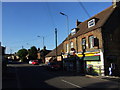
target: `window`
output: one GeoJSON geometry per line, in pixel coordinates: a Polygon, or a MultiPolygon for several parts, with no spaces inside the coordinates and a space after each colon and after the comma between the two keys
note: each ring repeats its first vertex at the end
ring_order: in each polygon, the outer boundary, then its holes
{"type": "Polygon", "coordinates": [[[74,48],[73,42],[70,43],[71,48],[74,48]]]}
{"type": "Polygon", "coordinates": [[[93,48],[94,44],[94,36],[89,36],[89,48],[93,48]]]}
{"type": "Polygon", "coordinates": [[[82,48],[83,50],[86,49],[86,39],[84,38],[82,38],[82,48]]]}
{"type": "Polygon", "coordinates": [[[71,35],[77,34],[76,33],[76,29],[75,28],[71,30],[71,35]]]}
{"type": "Polygon", "coordinates": [[[92,20],[88,21],[88,28],[95,26],[95,19],[90,19],[92,20]]]}
{"type": "Polygon", "coordinates": [[[69,44],[66,44],[66,52],[68,52],[69,48],[69,44]]]}

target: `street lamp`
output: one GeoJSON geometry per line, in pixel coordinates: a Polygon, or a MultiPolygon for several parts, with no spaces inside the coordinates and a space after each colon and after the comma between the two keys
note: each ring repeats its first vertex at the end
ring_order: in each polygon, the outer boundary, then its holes
{"type": "Polygon", "coordinates": [[[65,13],[60,12],[60,14],[66,16],[67,18],[67,23],[68,35],[69,37],[69,22],[68,15],[64,14],[65,13]]]}
{"type": "Polygon", "coordinates": [[[65,13],[60,12],[60,14],[66,16],[67,18],[67,23],[68,35],[68,41],[69,45],[68,43],[69,47],[68,45],[69,48],[68,53],[69,55],[70,47],[69,34],[69,22],[68,15],[64,14],[65,13]]]}

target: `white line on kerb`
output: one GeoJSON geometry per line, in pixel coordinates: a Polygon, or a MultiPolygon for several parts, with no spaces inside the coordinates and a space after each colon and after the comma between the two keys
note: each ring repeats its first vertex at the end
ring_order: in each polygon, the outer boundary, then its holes
{"type": "Polygon", "coordinates": [[[62,79],[61,81],[62,81],[69,84],[74,86],[78,88],[83,88],[79,86],[69,82],[62,79]]]}

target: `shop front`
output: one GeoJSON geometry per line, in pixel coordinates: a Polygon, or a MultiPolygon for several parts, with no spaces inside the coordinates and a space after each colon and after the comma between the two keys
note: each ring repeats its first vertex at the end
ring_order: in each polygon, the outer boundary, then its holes
{"type": "Polygon", "coordinates": [[[81,52],[77,53],[76,52],[74,57],[74,55],[70,55],[66,54],[62,55],[63,57],[63,66],[66,71],[73,71],[78,72],[82,74],[98,75],[103,75],[104,73],[104,60],[102,56],[103,56],[103,52],[102,54],[101,50],[97,50],[93,51],[87,51],[83,53],[81,52]]]}
{"type": "MultiPolygon", "coordinates": [[[[102,63],[101,59],[100,58],[100,51],[98,50],[96,51],[86,51],[83,56],[83,53],[79,53],[76,55],[80,58],[80,62],[83,61],[85,62],[83,64],[85,65],[83,66],[86,74],[97,75],[101,75],[101,71],[103,66],[102,63]]],[[[81,68],[81,67],[80,66],[80,68],[81,68]]]]}
{"type": "Polygon", "coordinates": [[[63,55],[63,66],[65,71],[76,71],[76,58],[77,60],[76,56],[70,55],[71,56],[66,55],[63,55]]]}

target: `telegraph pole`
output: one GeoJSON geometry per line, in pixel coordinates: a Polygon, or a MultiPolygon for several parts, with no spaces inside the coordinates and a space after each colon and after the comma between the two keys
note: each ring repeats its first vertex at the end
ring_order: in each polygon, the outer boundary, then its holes
{"type": "Polygon", "coordinates": [[[57,28],[55,28],[55,37],[56,49],[56,60],[57,58],[57,28]]]}
{"type": "Polygon", "coordinates": [[[22,45],[22,50],[24,48],[22,45]]]}
{"type": "Polygon", "coordinates": [[[44,44],[44,35],[43,38],[43,49],[45,45],[44,44]]]}

